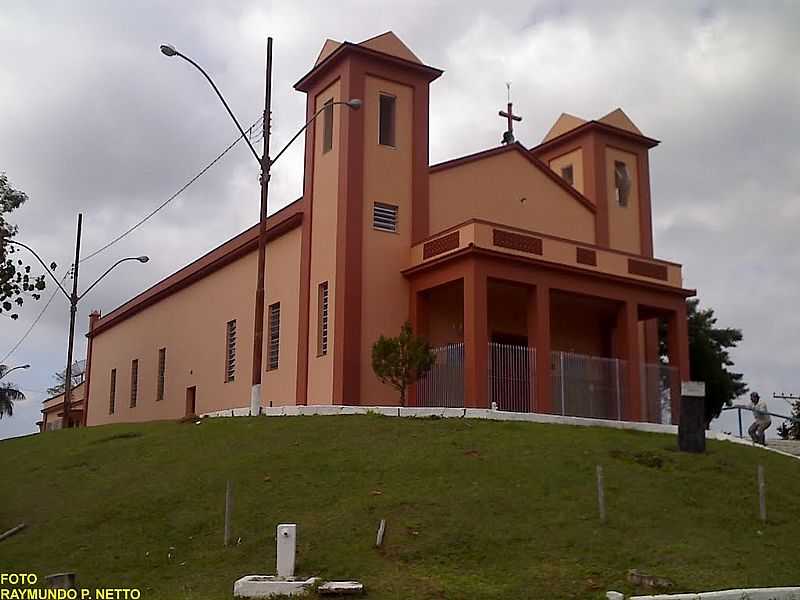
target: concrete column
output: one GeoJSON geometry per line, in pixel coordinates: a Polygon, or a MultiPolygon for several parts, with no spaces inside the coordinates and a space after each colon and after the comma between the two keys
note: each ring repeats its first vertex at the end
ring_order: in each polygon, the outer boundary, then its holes
{"type": "MultiPolygon", "coordinates": [[[[409,320],[414,334],[427,338],[429,333],[428,324],[428,307],[427,296],[423,291],[419,291],[413,283],[410,287],[409,314],[409,320]]],[[[408,389],[407,406],[418,406],[417,395],[417,387],[415,383],[408,389]]]]}
{"type": "Polygon", "coordinates": [[[551,388],[552,382],[550,363],[551,343],[550,320],[550,288],[544,284],[539,284],[529,292],[528,301],[528,333],[529,345],[536,347],[534,394],[532,394],[534,411],[541,413],[551,413],[553,409],[551,388]]]}
{"type": "Polygon", "coordinates": [[[689,347],[688,336],[688,320],[686,304],[683,300],[667,318],[667,349],[670,366],[678,368],[678,377],[671,382],[671,403],[673,422],[677,421],[680,414],[681,382],[690,381],[689,347]]]}
{"type": "Polygon", "coordinates": [[[642,366],[639,345],[638,306],[635,302],[627,301],[619,307],[617,322],[617,350],[618,358],[626,361],[626,375],[623,414],[624,419],[630,421],[641,421],[643,417],[641,403],[641,370],[642,366]]]}
{"type": "Polygon", "coordinates": [[[488,319],[487,280],[486,273],[476,261],[472,261],[467,267],[464,279],[464,332],[465,354],[465,406],[472,408],[488,408],[488,319]]]}

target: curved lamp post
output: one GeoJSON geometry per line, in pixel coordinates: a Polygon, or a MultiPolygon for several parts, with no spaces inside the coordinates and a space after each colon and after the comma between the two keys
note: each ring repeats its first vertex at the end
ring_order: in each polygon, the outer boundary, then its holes
{"type": "Polygon", "coordinates": [[[39,262],[67,299],[70,305],[70,320],[67,361],[65,373],[64,410],[63,422],[65,427],[67,426],[71,407],[72,373],[75,322],[78,302],[117,266],[125,261],[137,261],[144,264],[150,260],[148,256],[129,257],[121,259],[116,262],[81,293],[77,292],[78,280],[78,268],[80,261],[80,246],[82,222],[82,214],[78,214],[78,220],[75,259],[73,267],[73,287],[72,292],[68,293],[37,253],[30,246],[9,238],[5,241],[27,249],[39,262]]]}
{"type": "MultiPolygon", "coordinates": [[[[264,279],[266,246],[266,229],[268,190],[271,167],[286,150],[314,121],[327,107],[318,110],[274,157],[270,158],[271,83],[272,75],[272,37],[267,38],[267,48],[265,102],[262,123],[264,145],[262,157],[259,156],[242,127],[218,88],[206,71],[196,62],[179,51],[173,45],[161,44],[160,51],[167,57],[180,57],[194,67],[205,77],[224,106],[259,165],[260,169],[261,198],[260,202],[259,221],[257,281],[255,299],[252,379],[250,406],[251,415],[260,414],[261,400],[261,380],[263,341],[265,289],[264,279]]],[[[335,101],[328,105],[342,105],[357,111],[362,105],[361,99],[351,99],[346,101],[335,101]]]]}
{"type": "Polygon", "coordinates": [[[25,369],[30,368],[31,364],[26,364],[22,365],[16,366],[6,370],[1,376],[0,374],[0,379],[4,378],[5,377],[10,373],[15,370],[20,369],[25,369]]]}

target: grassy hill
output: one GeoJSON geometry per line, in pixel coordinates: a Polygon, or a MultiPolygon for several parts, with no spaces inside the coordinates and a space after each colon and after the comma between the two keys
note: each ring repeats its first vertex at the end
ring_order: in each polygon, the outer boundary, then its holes
{"type": "Polygon", "coordinates": [[[371,599],[442,598],[603,598],[606,589],[633,591],[625,581],[627,569],[636,568],[675,580],[678,590],[800,584],[797,557],[800,528],[800,461],[728,443],[712,442],[705,456],[676,453],[673,436],[604,429],[472,420],[396,419],[368,415],[337,417],[231,418],[204,421],[201,425],[166,423],[110,426],[66,431],[0,442],[0,471],[3,477],[0,531],[26,521],[28,529],[0,543],[0,571],[50,573],[74,569],[85,587],[141,587],[144,599],[230,599],[233,581],[243,574],[275,572],[275,524],[299,523],[298,574],[359,579],[366,584],[371,599]],[[226,549],[222,545],[224,493],[227,478],[234,480],[233,531],[242,543],[226,549]],[[605,466],[609,522],[602,526],[597,519],[594,472],[596,463],[605,466]],[[769,522],[765,527],[757,520],[756,469],[759,462],[766,468],[769,522]],[[388,519],[384,548],[373,548],[379,519],[388,519]]]}

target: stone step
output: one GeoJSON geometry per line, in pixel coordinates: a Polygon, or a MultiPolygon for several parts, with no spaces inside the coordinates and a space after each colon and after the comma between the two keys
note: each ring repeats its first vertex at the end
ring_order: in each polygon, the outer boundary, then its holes
{"type": "Polygon", "coordinates": [[[774,449],[800,456],[800,440],[774,440],[770,439],[767,443],[768,447],[774,448],[774,449]]]}

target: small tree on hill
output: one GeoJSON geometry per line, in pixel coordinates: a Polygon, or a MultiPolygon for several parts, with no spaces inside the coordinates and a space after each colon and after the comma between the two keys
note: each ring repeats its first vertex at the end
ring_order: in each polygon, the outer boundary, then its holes
{"type": "Polygon", "coordinates": [[[425,375],[435,363],[436,358],[429,344],[424,338],[414,335],[410,323],[406,322],[402,327],[399,336],[386,338],[382,335],[372,346],[372,366],[373,370],[382,383],[389,384],[400,392],[401,405],[405,406],[407,387],[425,375]]]}
{"type": "Polygon", "coordinates": [[[784,421],[777,429],[778,436],[783,439],[800,440],[800,401],[793,401],[792,406],[791,415],[796,421],[784,421]]]}

